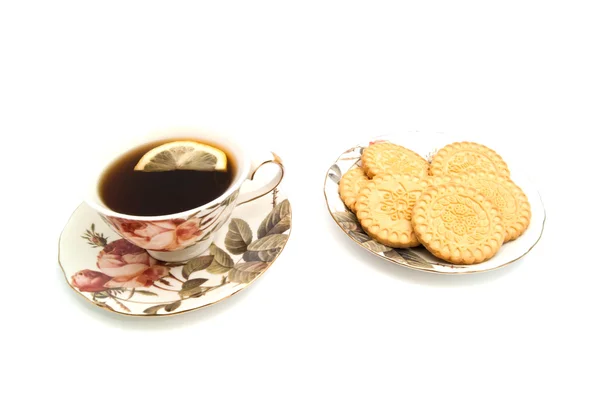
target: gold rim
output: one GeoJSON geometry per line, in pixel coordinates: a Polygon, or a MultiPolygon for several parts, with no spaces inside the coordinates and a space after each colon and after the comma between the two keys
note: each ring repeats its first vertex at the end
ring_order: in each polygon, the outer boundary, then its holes
{"type": "MultiPolygon", "coordinates": [[[[247,288],[262,276],[275,262],[283,252],[290,238],[292,231],[292,211],[290,208],[290,227],[287,239],[281,250],[269,264],[265,270],[263,271],[250,282],[224,297],[203,305],[189,309],[161,314],[143,314],[122,312],[104,305],[96,303],[87,297],[71,285],[65,269],[62,264],[60,258],[60,253],[62,237],[66,228],[69,224],[75,214],[84,204],[83,201],[72,213],[68,220],[59,237],[58,246],[58,262],[67,283],[72,290],[87,301],[95,306],[113,313],[131,317],[147,317],[151,318],[162,317],[167,317],[182,314],[204,308],[225,300],[247,288]]],[[[289,201],[289,196],[285,198],[289,201]]],[[[271,192],[270,190],[267,194],[271,192]]]]}
{"type": "MultiPolygon", "coordinates": [[[[463,275],[481,273],[496,270],[509,265],[519,260],[529,253],[537,244],[540,240],[544,231],[546,219],[546,213],[544,204],[539,191],[536,190],[542,208],[543,216],[542,224],[539,236],[529,249],[518,257],[501,265],[487,269],[482,270],[449,272],[434,270],[438,265],[447,267],[460,266],[470,266],[468,265],[436,264],[431,263],[434,269],[427,269],[403,264],[388,258],[365,247],[359,242],[348,234],[335,218],[332,212],[327,194],[327,181],[329,178],[329,173],[331,166],[326,170],[323,191],[327,206],[328,211],[333,220],[347,237],[357,244],[363,249],[376,256],[391,263],[414,270],[442,275],[463,275]]],[[[355,151],[357,147],[361,147],[363,145],[357,145],[340,154],[340,155],[332,165],[337,164],[342,157],[350,151],[355,151]]],[[[455,267],[458,269],[461,267],[455,267]]]]}

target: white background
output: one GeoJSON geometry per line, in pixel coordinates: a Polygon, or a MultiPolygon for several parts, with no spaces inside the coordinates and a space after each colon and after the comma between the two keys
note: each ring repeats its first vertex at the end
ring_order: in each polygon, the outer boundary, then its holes
{"type": "Polygon", "coordinates": [[[600,93],[600,14],[595,1],[352,2],[302,1],[126,2],[3,1],[0,5],[0,132],[2,147],[2,271],[0,349],[0,399],[58,396],[62,399],[242,399],[285,400],[339,399],[472,400],[598,399],[599,318],[598,205],[597,190],[600,93]],[[56,262],[58,235],[80,200],[90,159],[97,151],[132,133],[172,125],[198,125],[251,136],[257,145],[277,151],[285,160],[293,213],[293,232],[287,248],[268,272],[249,289],[213,307],[171,318],[151,319],[120,317],[90,305],[69,289],[56,262]],[[523,261],[498,271],[467,277],[436,276],[392,266],[355,246],[331,220],[322,195],[324,173],[340,152],[368,137],[411,129],[445,131],[485,143],[510,158],[522,160],[545,201],[548,217],[542,241],[523,261]]]}

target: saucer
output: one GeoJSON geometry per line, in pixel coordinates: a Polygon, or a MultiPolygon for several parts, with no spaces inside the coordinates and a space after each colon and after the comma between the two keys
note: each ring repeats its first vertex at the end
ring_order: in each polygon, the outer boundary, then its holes
{"type": "Polygon", "coordinates": [[[452,140],[441,134],[429,134],[418,132],[410,132],[406,134],[388,135],[379,137],[348,149],[340,155],[327,172],[324,185],[324,193],[328,209],[334,220],[347,236],[366,250],[392,263],[409,268],[428,272],[446,274],[462,274],[482,272],[506,266],[523,257],[537,244],[543,232],[546,215],[540,194],[528,178],[521,172],[515,169],[512,162],[508,161],[508,165],[511,170],[511,178],[526,194],[530,202],[532,215],[529,227],[522,236],[503,245],[495,256],[482,263],[470,265],[457,265],[449,263],[435,257],[423,247],[409,248],[404,249],[387,247],[370,238],[362,229],[355,215],[345,205],[338,194],[339,180],[343,174],[356,165],[360,165],[360,159],[364,148],[368,146],[370,142],[386,140],[408,148],[418,153],[429,161],[434,154],[442,147],[459,139],[452,140]]]}
{"type": "Polygon", "coordinates": [[[93,304],[109,311],[127,315],[142,316],[162,316],[182,313],[213,304],[235,294],[250,285],[268,269],[285,247],[291,228],[291,206],[280,186],[264,196],[235,208],[231,220],[218,231],[208,251],[184,264],[160,262],[153,258],[144,250],[124,240],[105,224],[98,214],[86,204],[81,204],[72,215],[62,233],[59,242],[59,263],[71,288],[93,304]]]}

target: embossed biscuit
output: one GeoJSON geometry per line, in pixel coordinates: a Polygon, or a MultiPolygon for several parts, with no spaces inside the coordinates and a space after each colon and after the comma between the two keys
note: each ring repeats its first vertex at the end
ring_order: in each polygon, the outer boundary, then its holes
{"type": "Polygon", "coordinates": [[[387,172],[393,173],[408,174],[419,176],[428,176],[429,164],[423,157],[412,151],[401,146],[388,142],[379,142],[371,145],[364,149],[361,158],[363,167],[367,175],[371,177],[387,172]]]}
{"type": "Polygon", "coordinates": [[[495,174],[482,172],[478,172],[472,174],[459,176],[462,180],[472,186],[491,201],[499,209],[505,230],[505,237],[504,242],[508,242],[517,238],[524,233],[530,223],[531,217],[531,208],[526,195],[512,180],[496,176],[495,174]]]}
{"type": "Polygon", "coordinates": [[[507,165],[501,157],[493,150],[485,146],[471,142],[458,142],[447,145],[441,149],[433,156],[430,171],[432,175],[451,175],[465,173],[471,173],[481,171],[495,174],[502,177],[510,178],[510,173],[507,165]]]}
{"type": "Polygon", "coordinates": [[[439,175],[437,176],[429,176],[424,179],[428,182],[428,186],[438,186],[450,183],[463,183],[465,175],[439,175]]]}
{"type": "Polygon", "coordinates": [[[406,174],[384,173],[377,176],[362,186],[355,205],[357,217],[366,233],[380,243],[391,247],[402,248],[418,246],[419,243],[413,231],[411,221],[413,206],[428,184],[426,180],[418,177],[406,174]]]}
{"type": "Polygon", "coordinates": [[[460,184],[449,183],[435,187],[429,186],[417,201],[413,210],[412,222],[415,233],[419,241],[435,256],[442,259],[455,264],[471,264],[483,262],[495,255],[503,243],[505,230],[498,209],[483,195],[474,188],[460,184]]]}
{"type": "Polygon", "coordinates": [[[339,183],[339,190],[340,196],[346,206],[354,212],[356,212],[354,207],[359,191],[363,184],[369,181],[369,179],[361,168],[353,168],[355,169],[348,170],[342,177],[339,183]]]}

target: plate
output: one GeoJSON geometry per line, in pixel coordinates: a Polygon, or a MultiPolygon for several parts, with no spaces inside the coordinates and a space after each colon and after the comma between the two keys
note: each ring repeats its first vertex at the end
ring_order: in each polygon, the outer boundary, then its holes
{"type": "Polygon", "coordinates": [[[366,235],[362,229],[355,215],[345,206],[338,193],[339,180],[344,173],[355,166],[360,164],[360,159],[363,149],[375,141],[389,141],[406,147],[418,153],[430,161],[432,156],[445,145],[457,141],[448,139],[444,134],[432,134],[415,131],[404,134],[398,134],[381,136],[349,148],[338,157],[328,170],[325,178],[324,189],[325,200],[330,213],[335,222],[352,241],[371,253],[392,263],[409,268],[427,272],[445,274],[464,274],[488,271],[509,265],[524,256],[533,249],[542,236],[546,215],[540,194],[533,184],[522,172],[515,169],[510,160],[506,160],[511,171],[511,179],[522,189],[529,199],[532,213],[530,225],[523,235],[518,238],[503,245],[496,255],[487,261],[478,264],[468,265],[457,265],[449,263],[435,257],[423,247],[402,249],[398,248],[390,248],[377,242],[366,235]]]}

